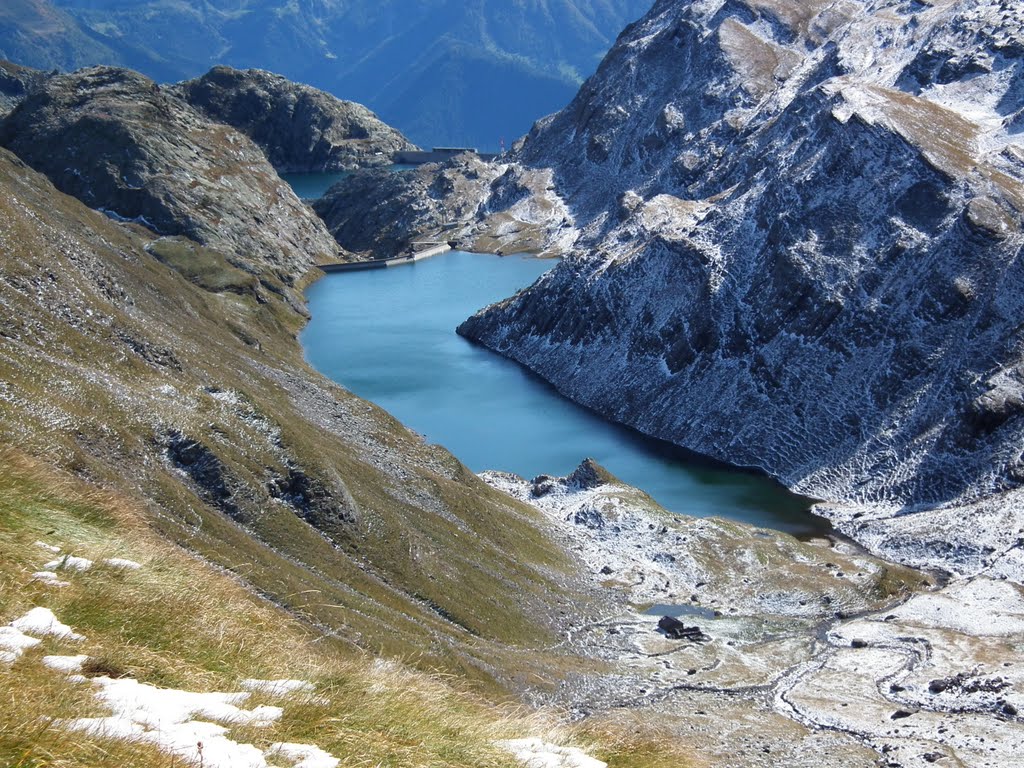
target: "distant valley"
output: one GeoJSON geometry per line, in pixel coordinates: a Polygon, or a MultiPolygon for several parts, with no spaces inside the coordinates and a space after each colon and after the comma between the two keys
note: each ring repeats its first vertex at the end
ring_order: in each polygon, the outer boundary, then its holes
{"type": "Polygon", "coordinates": [[[419,145],[475,146],[491,151],[525,133],[534,121],[565,106],[626,24],[640,17],[650,6],[649,0],[547,0],[523,4],[494,0],[406,2],[402,0],[318,0],[286,3],[282,0],[253,0],[183,3],[162,0],[17,0],[0,9],[0,57],[38,68],[69,70],[95,64],[126,65],[165,83],[195,77],[217,64],[266,69],[368,106],[419,145]]]}

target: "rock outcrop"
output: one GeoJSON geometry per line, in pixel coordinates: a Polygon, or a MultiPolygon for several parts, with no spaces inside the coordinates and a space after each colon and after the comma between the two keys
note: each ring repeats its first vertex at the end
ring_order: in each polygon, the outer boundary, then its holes
{"type": "Polygon", "coordinates": [[[0,118],[11,112],[19,103],[25,99],[30,91],[42,83],[48,75],[41,71],[18,65],[8,61],[0,60],[0,118]]]}
{"type": "Polygon", "coordinates": [[[447,239],[458,224],[476,215],[479,200],[485,196],[495,176],[494,166],[481,161],[474,155],[462,154],[443,164],[426,166],[406,172],[396,173],[384,170],[371,170],[355,173],[331,187],[313,206],[339,244],[351,252],[367,252],[377,257],[389,257],[406,250],[415,239],[447,239]]]}
{"type": "Polygon", "coordinates": [[[558,255],[572,244],[577,235],[569,208],[553,192],[552,171],[499,162],[486,163],[473,154],[462,154],[444,163],[424,166],[407,172],[389,174],[365,172],[354,174],[338,182],[313,206],[343,248],[384,258],[406,249],[414,241],[449,241],[466,250],[499,253],[532,253],[544,256],[558,255]]]}
{"type": "Polygon", "coordinates": [[[252,141],[229,126],[215,123],[139,74],[123,69],[99,67],[50,78],[0,124],[0,143],[45,175],[62,191],[114,217],[138,222],[162,235],[182,235],[223,253],[235,267],[262,277],[268,290],[285,290],[314,265],[343,258],[322,222],[299,200],[252,141]]]}
{"type": "Polygon", "coordinates": [[[526,172],[551,174],[551,187],[527,194],[533,206],[565,206],[569,216],[560,225],[575,239],[562,264],[530,290],[469,320],[459,332],[533,368],[569,396],[618,421],[720,459],[763,468],[800,492],[831,502],[818,509],[859,540],[898,559],[972,573],[1001,561],[1021,576],[1024,405],[1020,329],[1024,199],[1024,144],[1022,140],[1024,11],[1010,0],[921,3],[808,3],[792,0],[660,1],[643,20],[629,27],[571,105],[535,128],[513,151],[510,164],[477,206],[491,220],[529,208],[514,178],[526,172]]]}
{"type": "Polygon", "coordinates": [[[232,126],[248,136],[261,148],[278,172],[338,171],[391,164],[393,153],[417,149],[403,135],[383,122],[364,106],[339,99],[321,90],[292,82],[278,75],[257,69],[239,70],[219,65],[200,78],[178,84],[171,90],[213,121],[232,126]]]}

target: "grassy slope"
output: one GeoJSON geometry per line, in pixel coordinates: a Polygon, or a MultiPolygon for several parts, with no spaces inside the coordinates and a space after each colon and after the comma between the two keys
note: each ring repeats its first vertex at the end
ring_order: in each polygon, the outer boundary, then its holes
{"type": "MultiPolygon", "coordinates": [[[[0,625],[42,604],[90,638],[83,651],[148,683],[204,690],[231,688],[240,677],[310,677],[335,703],[329,708],[292,707],[279,727],[246,738],[314,741],[354,765],[508,765],[489,743],[497,736],[543,735],[543,727],[406,668],[375,665],[372,657],[400,658],[421,669],[443,671],[492,700],[505,701],[505,685],[551,680],[589,663],[551,651],[559,617],[589,611],[586,593],[572,586],[571,565],[544,531],[536,511],[488,488],[441,448],[426,445],[383,412],[332,385],[305,366],[294,334],[303,322],[282,300],[255,295],[233,271],[219,276],[216,255],[187,248],[159,249],[146,229],[113,222],[61,193],[7,152],[0,151],[0,439],[9,448],[0,458],[0,625]],[[121,556],[144,562],[144,571],[123,573],[101,568],[71,578],[72,586],[55,592],[30,580],[47,557],[33,541],[43,538],[87,557],[121,556]],[[166,447],[171,432],[182,433],[204,449],[227,496],[171,464],[166,447]],[[286,493],[271,494],[273,484],[297,470],[317,488],[316,527],[286,493]]],[[[47,728],[41,716],[99,715],[87,690],[70,686],[38,664],[43,653],[78,651],[49,640],[0,676],[0,765],[167,765],[165,756],[140,747],[100,744],[47,728]]],[[[656,765],[679,760],[661,741],[636,741],[635,727],[593,725],[597,753],[616,756],[615,766],[656,765]]]]}
{"type": "MultiPolygon", "coordinates": [[[[11,666],[0,664],[0,765],[21,768],[44,766],[111,768],[129,765],[172,766],[175,760],[151,747],[70,735],[48,724],[47,717],[103,716],[88,686],[72,684],[40,663],[43,654],[89,654],[98,670],[131,676],[147,684],[199,691],[235,691],[244,678],[295,678],[313,681],[318,691],[284,701],[285,717],[270,729],[235,728],[230,737],[264,748],[276,741],[315,743],[351,766],[511,766],[516,764],[491,743],[498,738],[542,736],[562,744],[578,743],[616,765],[679,765],[680,754],[619,722],[590,725],[586,731],[555,726],[552,719],[504,706],[494,706],[453,686],[451,680],[428,676],[393,663],[380,663],[316,632],[251,593],[240,581],[190,556],[155,534],[133,500],[86,486],[10,449],[0,451],[0,623],[12,620],[36,605],[46,606],[88,639],[82,644],[50,639],[11,666]],[[70,587],[56,588],[32,581],[30,575],[53,555],[35,545],[39,539],[95,561],[110,557],[130,558],[144,565],[140,571],[118,571],[101,565],[83,574],[62,572],[70,587]]],[[[282,701],[256,696],[245,707],[282,701]]]]}
{"type": "MultiPolygon", "coordinates": [[[[361,646],[484,681],[507,680],[524,666],[519,649],[550,645],[557,616],[586,608],[569,583],[569,566],[562,551],[542,532],[536,513],[485,487],[444,450],[425,445],[388,415],[332,385],[305,366],[294,333],[304,321],[281,301],[241,292],[205,290],[192,282],[198,275],[173,254],[182,276],[146,251],[154,236],[148,230],[115,223],[56,191],[7,153],[0,153],[0,440],[146,503],[153,523],[171,539],[240,574],[253,586],[310,622],[361,646]],[[167,461],[167,434],[177,431],[200,444],[216,462],[227,499],[211,494],[167,461]],[[318,488],[322,503],[316,527],[286,498],[274,498],[269,488],[297,469],[318,488]]],[[[222,287],[210,271],[216,260],[203,261],[199,283],[222,287]]]]}

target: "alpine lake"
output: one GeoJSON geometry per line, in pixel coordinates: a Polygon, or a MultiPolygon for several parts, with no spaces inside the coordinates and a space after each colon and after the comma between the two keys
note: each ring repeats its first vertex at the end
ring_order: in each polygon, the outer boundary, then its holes
{"type": "Polygon", "coordinates": [[[556,262],[521,256],[497,256],[453,252],[402,267],[326,275],[306,292],[312,319],[301,338],[308,360],[315,368],[354,393],[381,406],[431,443],[442,444],[473,471],[503,470],[531,478],[541,474],[566,475],[589,456],[625,482],[642,489],[670,511],[697,517],[719,516],[809,537],[828,533],[829,523],[808,513],[810,500],[794,495],[769,478],[754,472],[728,467],[609,421],[561,396],[552,386],[521,366],[458,336],[454,329],[471,314],[530,285],[556,262]]]}

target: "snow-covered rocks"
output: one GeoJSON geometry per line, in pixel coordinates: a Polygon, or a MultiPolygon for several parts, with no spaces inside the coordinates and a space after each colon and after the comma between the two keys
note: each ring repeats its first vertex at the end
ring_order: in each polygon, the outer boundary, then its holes
{"type": "Polygon", "coordinates": [[[891,612],[894,620],[923,627],[936,627],[974,636],[1004,638],[1018,638],[1024,635],[1024,591],[1020,586],[1008,581],[983,578],[954,582],[940,592],[920,594],[891,612]]]}
{"type": "Polygon", "coordinates": [[[813,663],[798,668],[775,689],[777,706],[805,724],[861,734],[894,761],[914,766],[923,754],[942,755],[964,766],[1015,765],[1019,760],[1019,748],[1024,739],[1024,724],[1018,714],[1024,710],[1024,658],[1016,641],[1024,609],[1013,585],[980,577],[951,585],[938,592],[918,595],[884,615],[872,615],[840,623],[828,633],[829,645],[813,663]]]}
{"type": "Polygon", "coordinates": [[[95,565],[93,561],[85,558],[69,555],[64,555],[47,563],[44,567],[47,571],[64,570],[82,572],[90,570],[95,565]]]}
{"type": "Polygon", "coordinates": [[[43,636],[52,636],[62,640],[79,641],[85,640],[84,636],[76,633],[67,625],[60,622],[51,610],[43,607],[35,607],[22,617],[12,622],[10,626],[27,634],[43,636]]]}
{"type": "MultiPolygon", "coordinates": [[[[643,689],[645,706],[661,702],[673,717],[692,704],[703,711],[750,696],[770,695],[775,712],[819,732],[847,733],[914,766],[913,756],[942,753],[966,765],[984,767],[989,754],[1008,766],[1024,734],[1024,656],[1017,640],[1024,629],[1024,594],[1018,584],[996,578],[954,580],[940,589],[922,589],[921,575],[877,561],[849,542],[800,542],[781,534],[726,521],[698,520],[666,514],[642,493],[621,484],[590,461],[566,478],[543,476],[531,481],[506,473],[484,472],[481,478],[544,513],[554,534],[563,538],[600,588],[621,590],[637,608],[610,615],[597,624],[569,627],[565,642],[606,660],[615,670],[597,684],[593,705],[643,689]],[[712,638],[708,644],[673,640],[657,634],[658,617],[674,612],[712,638]],[[695,700],[673,699],[681,689],[699,692],[695,700]],[[650,602],[658,612],[638,613],[650,602]]],[[[557,755],[525,755],[539,766],[558,766],[557,755]]],[[[725,717],[725,706],[712,717],[725,717]]]]}
{"type": "Polygon", "coordinates": [[[561,746],[545,742],[538,738],[519,739],[498,741],[496,745],[512,754],[527,768],[607,768],[607,764],[588,755],[578,748],[561,746]]]}
{"type": "Polygon", "coordinates": [[[658,604],[681,607],[693,615],[731,614],[807,620],[827,618],[837,611],[860,612],[883,603],[877,585],[884,578],[896,592],[917,585],[921,579],[908,570],[893,568],[853,548],[819,539],[816,543],[801,542],[785,534],[723,520],[693,518],[667,513],[647,495],[618,481],[589,459],[566,478],[542,476],[530,481],[509,473],[485,472],[480,475],[485,482],[540,510],[550,520],[551,528],[574,551],[595,584],[622,590],[633,604],[658,604]]]}

